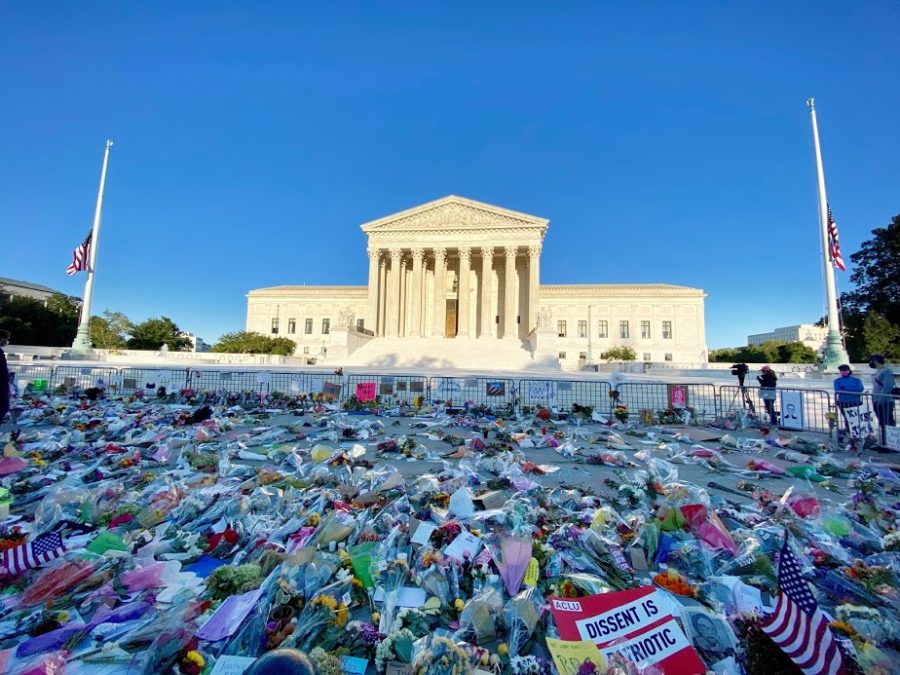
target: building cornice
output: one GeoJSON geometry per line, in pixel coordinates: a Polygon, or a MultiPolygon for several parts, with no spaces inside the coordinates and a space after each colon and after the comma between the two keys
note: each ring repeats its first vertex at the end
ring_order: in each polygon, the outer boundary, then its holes
{"type": "Polygon", "coordinates": [[[282,298],[286,297],[297,298],[328,297],[339,296],[351,298],[355,297],[366,298],[368,290],[366,286],[310,286],[287,285],[281,286],[253,289],[246,294],[248,298],[258,299],[268,297],[277,297],[282,298]]]}
{"type": "Polygon", "coordinates": [[[707,296],[703,290],[697,288],[663,284],[604,284],[586,285],[576,284],[570,285],[565,284],[561,285],[540,285],[541,298],[561,298],[577,298],[623,296],[635,297],[651,295],[669,297],[687,297],[702,298],[707,296]]]}

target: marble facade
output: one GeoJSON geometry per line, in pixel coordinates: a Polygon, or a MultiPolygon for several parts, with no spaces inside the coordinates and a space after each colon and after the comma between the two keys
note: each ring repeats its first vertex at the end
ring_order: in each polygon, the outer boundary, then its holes
{"type": "Polygon", "coordinates": [[[560,320],[567,324],[558,337],[561,360],[597,360],[604,349],[621,344],[632,344],[631,330],[621,338],[620,321],[633,321],[636,336],[648,320],[654,324],[647,340],[635,339],[638,359],[695,361],[706,358],[702,290],[668,285],[620,285],[540,286],[540,255],[549,220],[455,196],[451,196],[363,224],[369,261],[367,286],[282,286],[249,291],[246,330],[288,337],[298,343],[298,354],[321,358],[327,354],[328,336],[337,327],[379,338],[440,339],[473,340],[501,340],[520,346],[536,333],[542,311],[555,328],[560,320]],[[606,337],[600,328],[607,321],[606,337]]]}

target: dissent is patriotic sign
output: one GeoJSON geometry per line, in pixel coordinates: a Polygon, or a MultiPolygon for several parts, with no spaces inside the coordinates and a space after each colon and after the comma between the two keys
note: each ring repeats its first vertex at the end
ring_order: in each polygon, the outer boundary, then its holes
{"type": "Polygon", "coordinates": [[[653,665],[666,675],[703,675],[707,669],[672,616],[670,601],[652,586],[623,591],[575,598],[549,597],[551,610],[561,637],[571,641],[589,640],[595,643],[607,660],[618,653],[642,668],[653,665]]]}

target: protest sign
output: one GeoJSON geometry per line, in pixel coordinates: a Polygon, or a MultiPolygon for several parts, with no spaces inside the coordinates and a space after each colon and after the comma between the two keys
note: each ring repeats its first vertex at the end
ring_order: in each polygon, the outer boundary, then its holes
{"type": "Polygon", "coordinates": [[[900,451],[900,427],[894,427],[885,427],[885,436],[886,446],[891,449],[900,451]]]}
{"type": "Polygon", "coordinates": [[[618,652],[640,666],[654,665],[667,675],[689,675],[706,673],[705,667],[672,617],[671,601],[651,586],[623,591],[576,598],[549,597],[551,610],[561,637],[569,641],[589,640],[595,643],[606,658],[618,652]]]}
{"type": "Polygon", "coordinates": [[[606,668],[606,662],[595,644],[590,641],[566,641],[549,638],[546,638],[547,646],[560,675],[578,675],[580,667],[586,662],[594,664],[602,673],[606,668]]]}
{"type": "Polygon", "coordinates": [[[551,403],[556,401],[556,383],[551,381],[543,381],[537,380],[529,382],[529,400],[533,403],[551,403]]]}
{"type": "Polygon", "coordinates": [[[802,430],[804,427],[804,420],[802,392],[798,391],[788,391],[780,390],[781,427],[787,429],[802,430]]]}
{"type": "Polygon", "coordinates": [[[257,384],[267,384],[271,383],[272,376],[271,373],[265,372],[258,372],[256,375],[256,380],[257,384]]]}
{"type": "Polygon", "coordinates": [[[376,394],[376,382],[361,382],[356,384],[355,393],[358,400],[362,402],[374,401],[376,394]]]}
{"type": "Polygon", "coordinates": [[[872,412],[859,406],[842,407],[842,413],[846,422],[848,431],[851,438],[861,439],[873,434],[872,416],[872,412]]]}
{"type": "Polygon", "coordinates": [[[438,394],[444,397],[451,397],[461,393],[461,384],[451,378],[440,378],[437,385],[436,390],[438,394]]]}
{"type": "Polygon", "coordinates": [[[327,381],[322,384],[322,393],[326,398],[335,399],[339,398],[341,393],[341,383],[334,383],[327,381]]]}

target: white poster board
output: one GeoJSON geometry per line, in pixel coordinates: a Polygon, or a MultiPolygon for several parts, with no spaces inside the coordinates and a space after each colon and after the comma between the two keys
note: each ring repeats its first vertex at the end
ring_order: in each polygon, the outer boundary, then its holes
{"type": "Polygon", "coordinates": [[[847,425],[847,429],[851,438],[859,439],[868,437],[874,433],[872,422],[873,415],[871,411],[861,406],[852,406],[842,408],[842,413],[847,425]]]}
{"type": "Polygon", "coordinates": [[[529,400],[533,403],[552,403],[556,401],[557,390],[555,381],[543,381],[537,380],[529,382],[529,400]]]}
{"type": "Polygon", "coordinates": [[[900,427],[890,426],[885,428],[885,443],[888,448],[895,450],[900,451],[900,427]]]}
{"type": "Polygon", "coordinates": [[[787,429],[800,430],[804,429],[804,422],[803,401],[802,392],[794,391],[784,390],[780,392],[781,428],[787,429]]]}

